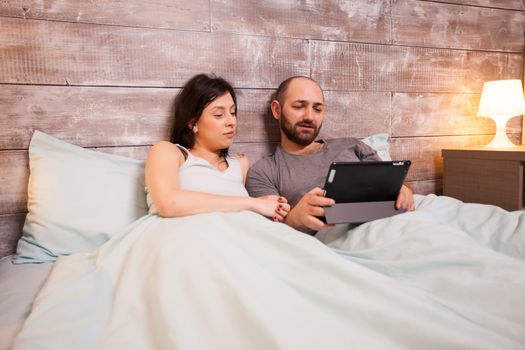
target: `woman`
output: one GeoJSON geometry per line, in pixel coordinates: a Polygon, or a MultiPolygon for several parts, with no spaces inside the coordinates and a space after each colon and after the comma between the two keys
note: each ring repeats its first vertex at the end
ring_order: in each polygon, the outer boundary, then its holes
{"type": "Polygon", "coordinates": [[[230,157],[227,150],[232,144],[237,125],[237,116],[236,95],[231,85],[222,78],[199,74],[188,81],[175,100],[175,118],[171,133],[170,142],[162,141],[154,145],[149,152],[146,168],[146,183],[153,206],[151,210],[164,217],[177,217],[216,211],[228,212],[250,210],[271,218],[275,221],[283,221],[290,208],[285,198],[277,196],[269,196],[262,198],[249,197],[244,187],[249,162],[246,156],[230,157]]]}

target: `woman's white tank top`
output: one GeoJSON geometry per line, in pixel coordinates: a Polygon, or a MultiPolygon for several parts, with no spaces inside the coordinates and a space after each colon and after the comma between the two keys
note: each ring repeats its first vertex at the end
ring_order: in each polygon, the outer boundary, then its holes
{"type": "MultiPolygon", "coordinates": [[[[214,167],[206,160],[193,155],[183,146],[177,145],[186,156],[186,160],[179,169],[179,184],[181,189],[185,190],[203,192],[220,195],[239,196],[249,196],[243,182],[243,175],[241,166],[238,159],[229,156],[226,158],[228,166],[223,172],[214,167]]],[[[148,191],[147,196],[147,200],[150,214],[158,212],[155,209],[148,191]]]]}

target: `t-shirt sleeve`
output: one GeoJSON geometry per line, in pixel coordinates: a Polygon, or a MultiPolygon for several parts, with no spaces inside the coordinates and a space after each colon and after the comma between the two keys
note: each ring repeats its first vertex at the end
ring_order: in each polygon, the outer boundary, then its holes
{"type": "Polygon", "coordinates": [[[247,176],[246,183],[246,187],[250,196],[254,197],[258,197],[270,195],[280,195],[276,184],[276,180],[273,178],[271,164],[265,159],[261,159],[252,166],[249,170],[247,176]]]}

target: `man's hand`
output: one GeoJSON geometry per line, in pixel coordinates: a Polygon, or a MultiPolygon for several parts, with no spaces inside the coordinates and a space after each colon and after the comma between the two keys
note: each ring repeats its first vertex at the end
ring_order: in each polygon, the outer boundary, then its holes
{"type": "Polygon", "coordinates": [[[407,186],[406,185],[402,185],[401,189],[395,204],[397,210],[398,209],[403,209],[409,211],[413,211],[415,208],[413,195],[413,191],[407,186]]]}
{"type": "Polygon", "coordinates": [[[302,231],[308,229],[316,231],[324,229],[331,229],[335,227],[335,225],[327,225],[318,218],[324,216],[324,210],[323,206],[331,206],[336,203],[333,199],[324,197],[324,190],[318,187],[316,187],[303,196],[294,208],[292,208],[286,217],[284,222],[290,226],[302,231]]]}

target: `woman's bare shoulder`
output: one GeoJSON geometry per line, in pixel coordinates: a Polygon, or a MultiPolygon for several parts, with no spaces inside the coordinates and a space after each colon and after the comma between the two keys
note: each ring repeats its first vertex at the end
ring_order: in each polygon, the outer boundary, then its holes
{"type": "Polygon", "coordinates": [[[172,143],[168,141],[159,141],[152,146],[148,154],[148,158],[172,158],[181,159],[184,161],[185,158],[181,150],[177,145],[172,143]]]}

